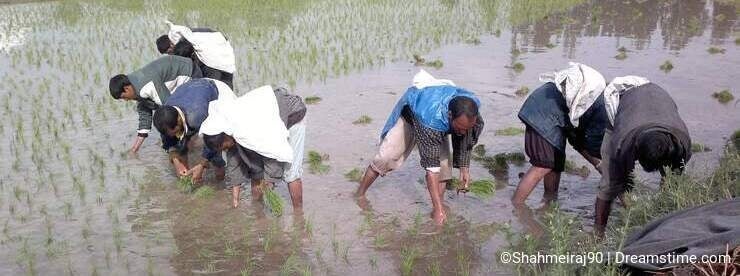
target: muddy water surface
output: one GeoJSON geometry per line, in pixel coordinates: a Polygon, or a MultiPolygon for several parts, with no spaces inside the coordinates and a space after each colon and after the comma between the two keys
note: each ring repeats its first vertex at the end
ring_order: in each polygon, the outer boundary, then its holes
{"type": "MultiPolygon", "coordinates": [[[[377,149],[378,134],[390,110],[420,67],[476,92],[481,97],[486,128],[481,140],[490,153],[523,152],[523,136],[496,136],[496,129],[522,126],[515,116],[524,99],[514,91],[525,86],[532,90],[539,86],[538,74],[562,67],[570,60],[584,62],[602,72],[607,79],[628,74],[642,75],[667,89],[675,99],[696,143],[706,144],[712,151],[695,154],[690,165],[698,173],[714,165],[729,134],[740,126],[740,112],[735,101],[721,105],[711,94],[726,89],[735,94],[740,61],[738,42],[737,3],[729,1],[581,1],[563,1],[361,1],[279,1],[237,4],[218,0],[207,10],[194,1],[161,2],[125,1],[95,3],[72,1],[0,6],[0,101],[4,120],[0,127],[0,170],[0,274],[224,274],[405,274],[511,274],[509,269],[496,263],[496,252],[506,246],[506,232],[526,229],[513,213],[508,200],[526,166],[514,166],[496,178],[498,191],[491,199],[446,194],[450,222],[441,230],[429,224],[430,203],[415,153],[403,168],[377,181],[369,191],[369,206],[364,212],[350,196],[357,185],[343,177],[348,170],[364,168],[377,149]],[[213,197],[201,198],[180,192],[156,137],[148,139],[138,157],[125,154],[137,125],[133,105],[112,101],[107,92],[107,79],[114,74],[131,71],[157,57],[152,39],[166,30],[160,21],[168,18],[194,26],[212,26],[225,32],[237,50],[239,69],[236,83],[239,94],[266,83],[287,85],[304,97],[319,96],[323,100],[309,107],[307,148],[328,155],[329,173],[304,175],[304,215],[294,215],[288,206],[284,217],[276,218],[245,194],[240,209],[228,208],[228,195],[209,174],[208,183],[218,190],[213,197]],[[421,67],[411,62],[413,54],[444,63],[441,68],[421,67]],[[352,122],[364,115],[373,119],[368,125],[357,125],[352,122]],[[667,73],[658,67],[668,60],[675,67],[667,73]],[[512,69],[517,62],[524,66],[521,72],[512,69]],[[624,46],[626,58],[616,58],[624,46]]],[[[588,177],[565,175],[561,181],[560,207],[590,223],[599,174],[592,169],[588,177]]],[[[473,178],[495,178],[474,161],[473,178]]],[[[529,200],[530,206],[537,207],[543,191],[537,188],[529,200]]],[[[568,157],[580,166],[587,163],[569,149],[568,157]]],[[[289,206],[286,185],[279,185],[277,190],[289,206]]],[[[639,174],[648,183],[655,183],[655,176],[639,174]]]]}

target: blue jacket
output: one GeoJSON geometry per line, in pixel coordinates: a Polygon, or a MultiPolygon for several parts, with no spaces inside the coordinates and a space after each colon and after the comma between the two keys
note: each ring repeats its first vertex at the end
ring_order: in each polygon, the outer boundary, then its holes
{"type": "Polygon", "coordinates": [[[592,156],[600,158],[600,148],[602,143],[604,132],[608,122],[603,95],[599,97],[579,119],[579,128],[574,128],[570,121],[568,114],[569,110],[564,98],[553,83],[546,83],[531,93],[520,109],[518,116],[522,122],[533,129],[553,146],[564,153],[567,138],[576,150],[584,149],[592,156]]]}
{"type": "MultiPolygon", "coordinates": [[[[165,150],[175,147],[180,150],[186,149],[187,142],[192,136],[197,135],[199,128],[208,115],[208,106],[210,102],[217,99],[219,94],[216,86],[211,80],[203,79],[193,79],[180,86],[173,94],[169,96],[163,106],[174,106],[180,109],[184,114],[188,130],[185,134],[185,138],[179,141],[174,137],[167,137],[162,134],[163,146],[165,150]]],[[[219,152],[212,151],[204,146],[202,156],[210,161],[215,165],[221,167],[225,163],[221,157],[219,152]]]]}
{"type": "Polygon", "coordinates": [[[450,132],[450,125],[448,113],[448,105],[453,98],[460,96],[468,97],[475,101],[478,106],[480,106],[480,102],[474,94],[462,88],[444,85],[442,86],[435,86],[418,89],[412,85],[399,100],[390,115],[381,133],[381,140],[396,123],[399,118],[404,107],[408,105],[416,118],[426,127],[439,131],[450,132]]]}

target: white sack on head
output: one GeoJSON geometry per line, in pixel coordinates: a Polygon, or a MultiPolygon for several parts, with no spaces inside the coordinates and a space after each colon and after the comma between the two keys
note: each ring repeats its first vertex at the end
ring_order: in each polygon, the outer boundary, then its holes
{"type": "Polygon", "coordinates": [[[237,98],[235,94],[231,88],[225,83],[219,80],[214,79],[210,78],[204,78],[213,81],[217,89],[218,94],[218,98],[219,100],[223,99],[236,100],[237,98]]]}
{"type": "Polygon", "coordinates": [[[428,87],[445,85],[456,86],[451,80],[443,79],[436,79],[430,74],[426,71],[420,68],[420,71],[414,76],[413,81],[413,86],[418,89],[422,89],[428,87]]]}
{"type": "Polygon", "coordinates": [[[569,110],[569,115],[571,123],[574,127],[578,127],[580,118],[592,105],[603,91],[606,85],[604,77],[596,70],[586,65],[574,62],[569,62],[569,68],[559,71],[542,74],[539,78],[541,82],[552,82],[563,95],[569,110]],[[565,82],[565,87],[562,86],[563,82],[565,82]]]}
{"type": "Polygon", "coordinates": [[[183,37],[192,44],[196,54],[202,63],[212,68],[233,74],[236,70],[234,49],[224,35],[220,32],[192,32],[191,29],[185,26],[176,25],[168,21],[164,21],[169,27],[168,37],[174,45],[183,37]]]}
{"type": "Polygon", "coordinates": [[[239,145],[266,157],[274,159],[280,162],[291,163],[293,158],[293,151],[288,141],[289,133],[279,114],[279,109],[275,95],[271,86],[264,86],[249,92],[235,100],[217,100],[209,103],[209,115],[200,127],[200,134],[214,135],[222,132],[232,136],[239,145]]]}
{"type": "Polygon", "coordinates": [[[641,86],[650,82],[649,80],[643,77],[635,76],[625,76],[623,77],[617,77],[612,80],[612,82],[607,85],[604,91],[605,106],[609,120],[612,125],[614,124],[614,119],[616,115],[618,109],[620,97],[621,93],[630,89],[641,86]]]}

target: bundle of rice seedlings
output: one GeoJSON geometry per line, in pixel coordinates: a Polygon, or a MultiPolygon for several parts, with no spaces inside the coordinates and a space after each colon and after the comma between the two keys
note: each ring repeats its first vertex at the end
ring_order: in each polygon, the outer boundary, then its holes
{"type": "Polygon", "coordinates": [[[489,198],[495,194],[495,183],[491,180],[485,179],[483,180],[478,180],[474,181],[469,184],[469,191],[475,195],[482,198],[489,198]]]}
{"type": "Polygon", "coordinates": [[[350,181],[353,182],[359,182],[363,176],[363,172],[359,169],[357,168],[353,168],[353,169],[344,174],[345,178],[350,181]]]}
{"type": "Polygon", "coordinates": [[[194,187],[193,183],[192,178],[191,176],[183,176],[178,179],[177,184],[178,189],[185,193],[189,193],[193,191],[194,187]]]}
{"type": "Polygon", "coordinates": [[[323,155],[316,151],[309,151],[308,155],[309,171],[314,174],[325,174],[329,171],[330,167],[322,162],[328,159],[328,155],[323,155]]]}
{"type": "Polygon", "coordinates": [[[274,215],[278,217],[283,214],[283,201],[281,197],[272,189],[263,184],[261,187],[264,195],[264,199],[267,206],[274,215]]]}

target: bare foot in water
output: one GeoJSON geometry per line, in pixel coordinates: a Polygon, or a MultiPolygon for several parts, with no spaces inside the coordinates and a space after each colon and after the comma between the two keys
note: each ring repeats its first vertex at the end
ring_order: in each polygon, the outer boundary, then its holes
{"type": "Polygon", "coordinates": [[[443,211],[438,211],[440,212],[434,211],[431,213],[431,217],[434,222],[438,225],[443,225],[447,217],[445,212],[443,211]]]}

